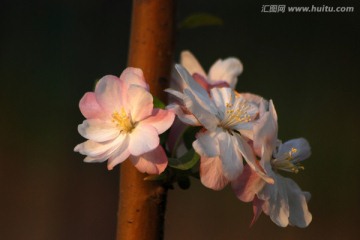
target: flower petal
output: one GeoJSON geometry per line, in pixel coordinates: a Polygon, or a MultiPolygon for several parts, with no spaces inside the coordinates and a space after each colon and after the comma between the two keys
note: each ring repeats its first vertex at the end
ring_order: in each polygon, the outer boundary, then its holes
{"type": "Polygon", "coordinates": [[[219,143],[216,137],[216,132],[204,131],[206,132],[200,132],[196,134],[196,138],[197,138],[193,143],[192,145],[194,149],[200,156],[211,157],[215,157],[220,155],[220,152],[219,143]]]}
{"type": "Polygon", "coordinates": [[[208,107],[208,103],[199,101],[198,100],[192,93],[192,92],[185,88],[184,92],[186,96],[184,99],[184,103],[185,105],[189,110],[198,120],[206,129],[210,130],[214,130],[217,126],[219,122],[219,119],[215,116],[213,112],[209,111],[210,110],[208,107]]]}
{"type": "Polygon", "coordinates": [[[205,77],[207,75],[198,61],[193,54],[189,51],[182,51],[181,53],[180,64],[184,66],[187,71],[192,75],[195,73],[197,73],[205,77]]]}
{"type": "Polygon", "coordinates": [[[138,156],[147,152],[154,150],[159,144],[159,138],[157,130],[152,126],[151,125],[143,124],[140,122],[130,134],[130,138],[129,149],[131,155],[138,156]]]}
{"type": "Polygon", "coordinates": [[[312,216],[308,209],[307,202],[309,198],[309,193],[305,192],[302,192],[298,185],[292,180],[288,178],[284,178],[284,181],[286,181],[286,189],[288,197],[290,212],[289,220],[290,224],[291,225],[303,228],[308,226],[312,220],[312,216]]]}
{"type": "Polygon", "coordinates": [[[126,88],[125,88],[120,80],[120,79],[115,76],[109,75],[102,77],[99,81],[96,86],[95,91],[96,98],[99,104],[110,117],[115,110],[119,111],[122,105],[123,105],[122,96],[125,95],[126,88]]]}
{"type": "Polygon", "coordinates": [[[93,92],[87,92],[81,99],[79,103],[79,107],[81,112],[85,118],[91,119],[95,118],[99,118],[99,119],[104,117],[104,113],[103,110],[99,104],[96,99],[95,93],[93,92]]]}
{"type": "Polygon", "coordinates": [[[186,124],[193,126],[200,126],[201,124],[196,118],[193,114],[188,114],[184,112],[180,105],[176,104],[170,104],[165,108],[168,110],[174,112],[181,121],[186,124]]]}
{"type": "Polygon", "coordinates": [[[215,157],[209,158],[203,156],[201,157],[200,168],[200,176],[202,184],[207,187],[214,190],[220,190],[224,188],[228,183],[229,182],[223,173],[222,162],[219,157],[215,157]]]}
{"type": "Polygon", "coordinates": [[[158,147],[151,151],[146,153],[139,156],[131,156],[130,159],[134,165],[139,171],[143,173],[154,174],[158,174],[162,173],[165,169],[167,165],[168,161],[166,154],[162,147],[159,145],[158,147]]]}
{"type": "Polygon", "coordinates": [[[246,202],[250,202],[254,200],[254,198],[259,191],[263,188],[266,183],[256,172],[252,170],[252,169],[249,165],[245,165],[242,173],[236,180],[231,183],[232,187],[233,190],[238,198],[242,201],[246,202]]]}
{"type": "Polygon", "coordinates": [[[225,81],[229,84],[232,89],[234,89],[237,83],[237,77],[241,74],[243,70],[243,66],[241,62],[238,59],[234,58],[228,58],[224,60],[220,59],[214,63],[211,67],[209,71],[209,81],[211,81],[211,83],[221,80],[225,81]]]}
{"type": "Polygon", "coordinates": [[[136,122],[140,121],[147,117],[151,115],[153,108],[153,98],[151,94],[143,88],[136,85],[131,85],[128,90],[127,94],[128,104],[129,104],[128,109],[131,113],[132,121],[136,122]]]}
{"type": "Polygon", "coordinates": [[[129,157],[130,153],[128,149],[129,143],[129,137],[128,137],[126,138],[125,138],[121,145],[114,151],[112,155],[109,159],[107,165],[108,170],[112,170],[114,166],[121,163],[127,159],[129,157]]]}
{"type": "Polygon", "coordinates": [[[123,80],[129,84],[133,85],[137,85],[148,90],[149,90],[149,87],[145,80],[143,73],[143,71],[139,68],[138,68],[129,67],[125,69],[120,76],[120,79],[123,80]]]}
{"type": "Polygon", "coordinates": [[[224,131],[218,134],[217,137],[220,147],[220,158],[222,162],[223,169],[224,175],[227,179],[231,181],[234,180],[242,173],[243,167],[242,157],[240,152],[237,146],[237,141],[235,137],[224,131]]]}
{"type": "Polygon", "coordinates": [[[175,115],[174,113],[168,110],[157,109],[153,109],[151,116],[145,119],[140,123],[145,124],[149,124],[155,128],[157,130],[158,134],[161,134],[170,128],[170,127],[174,121],[175,115]]]}
{"type": "Polygon", "coordinates": [[[305,138],[296,138],[298,139],[293,139],[286,142],[280,145],[279,148],[278,152],[275,157],[275,158],[284,154],[285,153],[289,152],[294,147],[297,151],[291,155],[294,160],[295,164],[297,162],[302,161],[308,158],[311,154],[311,150],[310,146],[308,142],[305,138]]]}
{"type": "Polygon", "coordinates": [[[102,142],[114,139],[115,138],[120,134],[120,132],[112,122],[104,121],[97,119],[87,119],[89,120],[84,120],[82,124],[78,125],[78,132],[84,137],[90,140],[92,140],[98,142],[102,142]]]}

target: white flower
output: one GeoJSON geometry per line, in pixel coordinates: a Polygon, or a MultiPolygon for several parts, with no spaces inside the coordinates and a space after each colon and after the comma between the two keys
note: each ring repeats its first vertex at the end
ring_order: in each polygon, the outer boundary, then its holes
{"type": "Polygon", "coordinates": [[[252,129],[254,120],[258,114],[258,107],[251,102],[246,101],[243,97],[230,88],[226,87],[220,88],[212,88],[209,95],[198,83],[194,81],[188,72],[180,65],[175,65],[176,69],[183,80],[184,91],[180,92],[169,89],[167,91],[175,96],[179,98],[180,104],[175,103],[168,106],[169,109],[173,109],[182,121],[191,125],[199,125],[204,127],[204,130],[198,133],[193,144],[195,151],[201,156],[200,171],[201,180],[204,185],[210,188],[217,190],[222,189],[228,182],[236,179],[242,171],[243,167],[243,157],[252,168],[268,181],[272,183],[272,179],[268,178],[257,165],[256,159],[250,146],[247,141],[242,135],[244,132],[247,136],[252,129]]]}
{"type": "Polygon", "coordinates": [[[309,192],[303,192],[293,180],[281,176],[278,172],[280,170],[297,173],[302,167],[298,163],[310,156],[310,147],[308,143],[304,138],[294,139],[282,144],[277,138],[277,133],[278,129],[276,112],[272,102],[270,100],[269,111],[264,114],[259,123],[254,130],[254,148],[261,149],[261,159],[260,164],[269,177],[273,177],[275,184],[268,184],[261,179],[251,168],[246,167],[241,176],[236,180],[232,182],[233,189],[239,199],[246,202],[253,201],[254,207],[254,216],[253,223],[263,210],[265,214],[270,216],[271,220],[281,227],[285,227],[290,224],[295,226],[302,227],[307,227],[313,218],[307,207],[307,202],[310,198],[309,192]]]}

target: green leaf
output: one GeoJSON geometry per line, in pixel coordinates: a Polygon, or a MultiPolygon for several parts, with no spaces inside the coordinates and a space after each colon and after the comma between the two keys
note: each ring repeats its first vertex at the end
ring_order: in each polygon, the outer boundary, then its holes
{"type": "Polygon", "coordinates": [[[164,181],[166,179],[166,175],[164,171],[162,174],[158,175],[149,175],[144,178],[145,181],[164,181]]]}
{"type": "Polygon", "coordinates": [[[168,165],[173,168],[182,170],[186,170],[190,169],[196,165],[200,158],[198,154],[193,150],[195,149],[190,149],[188,152],[179,158],[169,158],[169,162],[168,165]]]}
{"type": "Polygon", "coordinates": [[[179,27],[182,28],[193,28],[205,26],[218,26],[223,25],[223,20],[220,18],[216,16],[212,15],[208,13],[195,13],[197,14],[193,14],[187,17],[180,23],[179,27]]]}
{"type": "Polygon", "coordinates": [[[153,102],[154,108],[165,109],[166,105],[159,99],[155,96],[153,96],[153,102]]]}

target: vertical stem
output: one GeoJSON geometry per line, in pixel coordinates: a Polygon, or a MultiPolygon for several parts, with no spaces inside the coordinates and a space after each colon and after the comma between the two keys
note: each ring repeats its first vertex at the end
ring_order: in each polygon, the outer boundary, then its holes
{"type": "MultiPolygon", "coordinates": [[[[163,91],[168,85],[168,80],[170,75],[172,60],[174,29],[174,0],[133,0],[132,21],[128,65],[132,67],[137,67],[142,69],[146,80],[150,86],[151,93],[165,101],[165,94],[163,91]]],[[[120,187],[118,211],[117,236],[116,240],[159,240],[163,238],[163,229],[165,209],[166,203],[167,189],[158,182],[152,182],[143,180],[146,175],[137,171],[130,161],[126,161],[121,165],[120,180],[120,187]]]]}

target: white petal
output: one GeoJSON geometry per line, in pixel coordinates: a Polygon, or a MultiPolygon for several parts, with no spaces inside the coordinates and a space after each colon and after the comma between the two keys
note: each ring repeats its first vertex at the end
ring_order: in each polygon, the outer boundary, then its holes
{"type": "Polygon", "coordinates": [[[219,143],[220,147],[220,159],[222,160],[222,164],[225,177],[230,181],[234,180],[242,173],[243,167],[242,157],[240,152],[237,146],[237,141],[235,137],[224,131],[217,135],[217,139],[219,143]]]}
{"type": "Polygon", "coordinates": [[[234,89],[237,83],[237,77],[241,74],[243,70],[243,66],[241,62],[238,59],[234,58],[228,58],[224,60],[220,59],[214,63],[211,67],[209,71],[209,80],[211,80],[213,84],[214,83],[221,80],[226,81],[229,85],[230,87],[234,89]]]}
{"type": "Polygon", "coordinates": [[[201,102],[189,91],[185,88],[184,92],[186,96],[184,100],[184,104],[189,110],[198,120],[206,129],[210,130],[214,130],[217,126],[219,122],[219,119],[215,116],[213,112],[210,112],[207,103],[201,102]]]}
{"type": "Polygon", "coordinates": [[[312,220],[312,216],[308,209],[307,202],[309,197],[309,193],[305,192],[302,192],[298,185],[292,180],[288,178],[283,178],[286,183],[286,189],[288,197],[290,212],[289,220],[291,225],[303,228],[308,226],[312,220]]]}
{"type": "Polygon", "coordinates": [[[138,124],[133,130],[130,134],[130,138],[129,149],[131,155],[138,156],[145,153],[155,149],[159,144],[159,137],[157,131],[153,126],[144,124],[138,124]]]}
{"type": "Polygon", "coordinates": [[[280,145],[278,152],[275,157],[277,157],[289,152],[293,148],[295,148],[297,151],[291,155],[296,162],[302,161],[306,159],[311,155],[311,151],[310,146],[307,140],[303,138],[296,138],[298,139],[293,139],[286,142],[280,145]]]}
{"type": "Polygon", "coordinates": [[[112,122],[99,120],[100,119],[90,119],[88,120],[84,120],[82,124],[78,125],[78,130],[81,135],[86,138],[97,142],[102,142],[114,139],[118,136],[120,132],[112,122]]]}
{"type": "Polygon", "coordinates": [[[234,91],[230,88],[227,88],[223,87],[225,88],[213,88],[210,90],[210,94],[216,106],[219,110],[219,112],[223,113],[223,115],[226,111],[226,105],[228,104],[232,104],[235,99],[234,91]]]}
{"type": "Polygon", "coordinates": [[[180,105],[176,104],[171,104],[166,107],[169,110],[174,112],[183,123],[193,126],[200,126],[201,124],[196,118],[193,114],[188,114],[184,112],[180,105]]]}
{"type": "Polygon", "coordinates": [[[205,131],[207,132],[199,132],[196,136],[197,140],[194,141],[192,145],[194,149],[200,156],[213,157],[219,156],[220,154],[219,142],[217,141],[216,134],[215,132],[205,131]]]}
{"type": "Polygon", "coordinates": [[[195,73],[197,73],[203,76],[206,76],[206,74],[202,67],[198,61],[193,54],[189,51],[182,51],[181,54],[180,64],[184,66],[188,72],[192,75],[195,73]]]}
{"type": "Polygon", "coordinates": [[[130,153],[128,149],[129,143],[129,137],[125,138],[121,145],[114,151],[108,161],[107,166],[108,170],[112,170],[114,166],[121,163],[127,159],[129,157],[130,153]]]}

